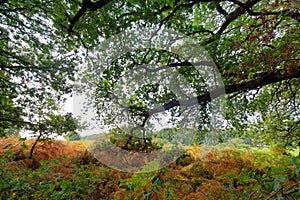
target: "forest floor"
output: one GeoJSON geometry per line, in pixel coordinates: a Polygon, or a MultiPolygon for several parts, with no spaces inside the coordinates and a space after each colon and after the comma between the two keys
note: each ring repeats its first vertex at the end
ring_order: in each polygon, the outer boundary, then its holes
{"type": "Polygon", "coordinates": [[[35,149],[34,159],[27,159],[34,140],[20,140],[16,137],[11,136],[0,140],[0,199],[81,199],[169,199],[206,200],[224,199],[228,200],[235,199],[300,199],[300,158],[298,151],[287,151],[279,147],[259,148],[251,147],[237,140],[233,140],[225,145],[213,147],[202,145],[190,146],[182,156],[168,166],[164,167],[159,170],[146,173],[128,173],[109,168],[97,161],[86,149],[82,142],[76,141],[41,140],[35,149]]]}

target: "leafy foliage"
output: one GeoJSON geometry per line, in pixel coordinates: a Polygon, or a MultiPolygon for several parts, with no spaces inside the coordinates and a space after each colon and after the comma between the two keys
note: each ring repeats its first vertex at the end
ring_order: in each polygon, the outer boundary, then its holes
{"type": "MultiPolygon", "coordinates": [[[[294,155],[285,148],[299,148],[299,124],[300,30],[300,7],[298,1],[288,0],[206,1],[196,0],[187,1],[179,0],[144,1],[136,0],[117,1],[113,0],[70,0],[58,1],[0,0],[0,136],[15,134],[22,130],[31,130],[34,136],[38,136],[37,140],[23,141],[10,136],[1,140],[0,175],[0,199],[109,199],[113,198],[126,199],[264,199],[300,198],[299,189],[299,176],[300,170],[299,155],[294,155]],[[72,116],[61,113],[59,104],[64,102],[65,94],[71,93],[74,76],[81,59],[105,40],[119,33],[128,33],[142,27],[158,31],[165,28],[184,34],[183,38],[189,37],[202,46],[213,60],[224,83],[227,101],[226,118],[222,121],[220,141],[238,136],[254,139],[247,144],[234,140],[223,146],[211,147],[203,145],[189,147],[190,157],[185,155],[160,171],[142,175],[123,173],[109,169],[97,162],[83,147],[82,143],[66,143],[47,139],[52,134],[75,134],[77,122],[72,116]],[[260,148],[249,146],[258,143],[278,145],[260,148]],[[32,159],[25,159],[34,152],[32,159]]],[[[116,57],[111,64],[102,70],[95,95],[97,115],[105,114],[105,124],[113,124],[115,119],[111,113],[115,109],[106,109],[110,101],[115,98],[114,91],[124,76],[145,66],[162,66],[154,70],[173,69],[179,76],[173,76],[175,82],[189,85],[190,89],[184,99],[188,101],[191,96],[198,100],[189,106],[197,109],[188,116],[193,130],[198,128],[199,140],[203,140],[210,126],[211,99],[207,92],[208,85],[195,69],[195,63],[168,51],[152,48],[144,48],[116,57]]],[[[165,107],[172,119],[182,116],[186,106],[179,106],[179,96],[173,92],[174,88],[162,86],[171,77],[163,73],[159,73],[144,84],[139,84],[121,99],[122,108],[128,109],[131,121],[142,131],[151,117],[149,113],[159,112],[161,107],[165,107]]],[[[139,149],[142,143],[138,138],[128,141],[132,134],[111,138],[117,144],[126,142],[134,149],[139,149]]],[[[150,143],[154,149],[164,147],[165,140],[158,140],[169,136],[171,130],[152,135],[157,143],[150,143]]],[[[141,131],[143,142],[149,132],[141,131]]],[[[150,163],[147,167],[151,168],[158,163],[150,163]]],[[[104,49],[113,50],[108,46],[100,46],[104,49]]],[[[185,132],[187,127],[176,127],[185,132]]],[[[207,68],[211,67],[211,63],[205,63],[207,68]]],[[[187,49],[188,57],[193,54],[187,49]]],[[[121,164],[122,158],[115,158],[121,164]]]]}
{"type": "MultiPolygon", "coordinates": [[[[141,27],[148,27],[159,30],[166,28],[185,34],[182,38],[190,37],[203,46],[215,63],[225,85],[225,90],[228,101],[226,128],[233,129],[231,133],[234,137],[243,132],[247,132],[256,133],[266,129],[266,138],[260,139],[260,134],[256,134],[257,140],[270,144],[279,139],[284,146],[298,146],[294,141],[298,141],[299,117],[299,52],[299,5],[293,1],[261,1],[257,0],[241,1],[193,1],[189,2],[168,0],[157,2],[126,1],[120,2],[115,1],[95,2],[85,1],[69,20],[69,31],[84,34],[83,40],[88,50],[102,44],[98,37],[109,38],[126,30],[131,31],[141,27]],[[273,119],[280,124],[274,126],[273,119]],[[271,135],[275,131],[279,132],[271,135]]],[[[181,98],[162,83],[171,77],[165,77],[162,72],[156,74],[151,82],[145,82],[121,97],[116,88],[122,81],[122,77],[137,71],[143,67],[149,71],[154,70],[150,66],[158,65],[157,71],[163,70],[162,65],[169,69],[175,69],[190,86],[193,91],[187,95],[200,99],[208,92],[206,83],[195,71],[193,67],[194,63],[170,52],[148,48],[144,48],[115,58],[110,65],[103,69],[97,90],[95,95],[99,117],[104,120],[106,124],[114,124],[120,114],[113,115],[110,111],[116,108],[106,109],[110,102],[117,99],[116,104],[121,105],[123,109],[129,110],[130,119],[138,125],[150,129],[149,122],[152,116],[147,115],[160,106],[170,109],[170,115],[174,117],[181,115],[186,107],[175,104],[181,98]]],[[[210,124],[209,116],[210,100],[203,99],[198,102],[198,119],[193,121],[200,124],[198,128],[203,133],[207,130],[210,124]]],[[[177,77],[177,83],[183,83],[177,77]]],[[[248,137],[254,137],[250,134],[244,135],[248,137]]],[[[130,47],[136,45],[127,43],[130,47]]]]}
{"type": "MultiPolygon", "coordinates": [[[[203,46],[215,63],[224,82],[228,100],[227,126],[239,132],[247,130],[250,116],[261,118],[252,132],[266,129],[269,133],[276,131],[281,133],[271,135],[262,142],[271,143],[279,138],[283,145],[296,147],[299,133],[299,80],[299,6],[297,2],[288,0],[278,1],[261,1],[257,0],[241,1],[192,1],[170,0],[155,2],[105,0],[93,2],[89,0],[57,2],[31,1],[17,1],[11,0],[1,3],[0,39],[1,47],[0,61],[1,71],[1,101],[4,107],[0,114],[2,127],[1,136],[22,127],[28,129],[36,129],[37,124],[22,120],[36,115],[42,104],[50,104],[53,99],[56,104],[64,100],[64,94],[71,92],[77,65],[81,63],[82,48],[88,52],[99,45],[103,40],[125,31],[130,31],[142,27],[157,29],[166,28],[184,34],[203,46]],[[281,124],[275,127],[271,125],[274,118],[281,124]],[[43,103],[35,104],[36,100],[43,103]],[[52,100],[48,96],[55,96],[52,100]]],[[[176,70],[193,89],[195,97],[199,98],[207,92],[205,81],[195,73],[192,62],[166,51],[146,48],[117,57],[107,68],[103,69],[96,96],[99,116],[113,97],[111,93],[124,74],[136,69],[142,65],[155,65],[160,64],[176,70]]],[[[145,114],[160,106],[166,105],[174,118],[185,110],[175,102],[180,98],[170,88],[162,87],[163,81],[153,81],[141,86],[126,98],[125,104],[130,108],[131,117],[136,124],[144,126],[150,117],[145,114]]],[[[205,99],[199,102],[199,130],[205,132],[209,126],[209,100],[205,99]]],[[[104,123],[113,123],[110,114],[104,123]]],[[[170,77],[156,76],[163,80],[170,77]]]]}
{"type": "MultiPolygon", "coordinates": [[[[299,198],[299,177],[300,161],[297,152],[285,156],[281,148],[266,148],[262,149],[252,148],[244,148],[244,144],[233,141],[225,146],[214,147],[204,146],[194,146],[189,148],[188,153],[169,166],[157,171],[146,173],[138,173],[132,174],[110,169],[95,161],[91,155],[86,154],[84,146],[81,142],[42,141],[35,150],[39,152],[34,160],[25,159],[20,157],[21,153],[28,154],[29,150],[22,147],[23,142],[28,146],[35,141],[19,141],[17,137],[11,136],[0,141],[2,146],[7,146],[1,149],[0,168],[0,193],[2,199],[47,199],[51,198],[68,199],[72,198],[83,199],[87,198],[96,199],[118,198],[123,199],[229,199],[260,199],[299,198]],[[31,165],[37,165],[34,169],[31,165]],[[9,146],[10,142],[14,144],[9,146]]],[[[150,163],[148,167],[153,167],[150,163]]]]}
{"type": "Polygon", "coordinates": [[[70,93],[72,88],[71,81],[74,80],[75,66],[80,62],[70,50],[76,44],[72,42],[71,37],[64,37],[59,28],[56,26],[54,18],[59,14],[57,7],[64,6],[60,2],[28,1],[21,2],[12,0],[1,2],[0,9],[0,73],[1,77],[0,81],[1,87],[1,129],[0,136],[6,135],[7,131],[16,128],[20,128],[28,130],[34,130],[40,125],[32,118],[37,115],[42,105],[51,104],[58,104],[64,100],[64,94],[70,93]],[[47,98],[52,95],[54,98],[47,98]],[[29,118],[30,121],[24,120],[29,118]]]}

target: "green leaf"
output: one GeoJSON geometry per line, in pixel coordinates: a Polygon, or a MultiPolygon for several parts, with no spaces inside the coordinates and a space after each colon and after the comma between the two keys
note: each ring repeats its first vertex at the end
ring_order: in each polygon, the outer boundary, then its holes
{"type": "Polygon", "coordinates": [[[283,175],[279,175],[275,177],[274,184],[274,191],[276,191],[280,189],[285,181],[286,181],[286,177],[283,176],[283,175]]]}
{"type": "Polygon", "coordinates": [[[12,144],[8,144],[4,146],[3,149],[7,149],[8,147],[12,146],[12,144]]]}

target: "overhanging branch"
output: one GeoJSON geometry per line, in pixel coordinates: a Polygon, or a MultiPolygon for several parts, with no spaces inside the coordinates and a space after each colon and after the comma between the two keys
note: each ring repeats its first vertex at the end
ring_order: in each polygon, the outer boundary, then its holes
{"type": "Polygon", "coordinates": [[[207,92],[199,96],[186,100],[173,100],[167,103],[162,106],[150,109],[146,112],[138,114],[139,116],[143,116],[148,119],[151,115],[169,110],[174,107],[181,106],[190,107],[198,104],[202,104],[208,102],[221,96],[230,94],[238,92],[245,92],[251,90],[268,85],[273,83],[280,82],[284,80],[289,80],[295,78],[300,78],[300,66],[287,70],[274,70],[269,72],[264,76],[260,78],[253,80],[237,84],[227,86],[224,88],[218,88],[210,92],[207,92]],[[225,89],[225,94],[223,93],[225,89]]]}
{"type": "Polygon", "coordinates": [[[93,2],[90,0],[83,0],[82,2],[82,6],[77,13],[70,21],[70,26],[68,28],[68,32],[72,32],[72,30],[74,26],[85,13],[88,9],[90,9],[94,11],[105,6],[113,0],[98,0],[97,2],[93,2]]]}

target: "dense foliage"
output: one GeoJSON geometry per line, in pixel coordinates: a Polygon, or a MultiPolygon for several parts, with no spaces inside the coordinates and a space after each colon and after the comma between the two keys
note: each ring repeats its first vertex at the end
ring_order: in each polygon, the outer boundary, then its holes
{"type": "MultiPolygon", "coordinates": [[[[260,142],[269,143],[278,142],[285,146],[297,146],[299,139],[299,26],[300,17],[298,1],[261,1],[257,0],[241,1],[184,1],[176,0],[147,2],[137,1],[102,1],[92,2],[87,0],[78,5],[77,10],[70,11],[70,20],[65,22],[71,34],[82,34],[85,48],[99,50],[97,45],[102,45],[101,38],[109,38],[126,30],[128,31],[143,27],[159,30],[166,28],[179,32],[192,39],[206,50],[215,63],[224,83],[227,101],[226,126],[227,124],[226,136],[220,135],[220,139],[233,136],[251,137],[260,142]]],[[[198,127],[203,133],[207,128],[210,99],[206,98],[208,89],[207,84],[195,71],[196,63],[160,49],[143,48],[119,56],[103,69],[97,92],[98,109],[101,119],[107,119],[106,123],[117,124],[123,122],[115,121],[125,109],[129,110],[129,118],[140,127],[145,127],[150,120],[154,118],[153,114],[162,106],[166,110],[170,110],[172,116],[181,115],[187,106],[179,106],[178,100],[183,100],[169,88],[165,87],[164,81],[174,78],[163,74],[164,69],[175,68],[177,73],[184,77],[194,92],[187,94],[198,99],[200,122],[193,120],[195,124],[200,123],[198,127]],[[146,81],[137,88],[122,90],[131,93],[120,97],[121,92],[116,92],[118,85],[122,84],[122,78],[141,69],[141,65],[149,71],[162,71],[153,75],[152,81],[146,81]],[[120,112],[110,113],[116,110],[113,106],[109,110],[111,103],[122,107],[120,112]],[[158,66],[157,70],[149,66],[158,66]]],[[[121,49],[122,44],[117,43],[117,48],[121,49]]],[[[184,81],[175,78],[179,84],[184,81]]],[[[134,46],[134,42],[124,45],[134,46]]],[[[147,78],[139,74],[142,80],[147,78]]],[[[105,45],[100,47],[105,50],[105,45]]]]}
{"type": "MultiPolygon", "coordinates": [[[[93,2],[89,0],[59,2],[53,1],[1,1],[1,33],[1,102],[6,102],[1,112],[1,135],[13,128],[28,126],[27,129],[37,129],[39,123],[35,117],[45,104],[52,101],[56,104],[63,100],[63,94],[71,92],[72,81],[81,58],[77,54],[84,49],[86,54],[100,45],[103,39],[111,37],[118,33],[142,27],[157,29],[168,28],[193,39],[206,50],[215,63],[224,83],[228,101],[227,123],[232,133],[241,132],[258,132],[265,130],[266,138],[262,136],[256,139],[268,142],[279,138],[283,145],[298,145],[294,141],[299,139],[299,62],[299,2],[290,0],[262,1],[257,0],[239,1],[190,1],[172,0],[147,2],[139,1],[117,1],[109,0],[93,2]],[[251,116],[257,117],[255,126],[247,127],[253,121],[251,116]],[[268,137],[268,132],[275,132],[268,137]],[[277,121],[274,127],[272,120],[277,121]],[[21,116],[25,116],[25,122],[21,116]]],[[[150,48],[128,53],[117,58],[102,73],[97,97],[99,113],[108,105],[104,102],[111,101],[114,84],[120,80],[120,75],[141,65],[160,64],[176,68],[177,72],[185,78],[194,90],[195,97],[200,98],[208,94],[204,81],[192,71],[195,64],[168,52],[150,48]]],[[[159,83],[155,81],[142,86],[127,97],[127,102],[135,122],[143,127],[151,116],[146,115],[157,106],[167,106],[174,115],[182,110],[175,102],[179,97],[167,88],[160,88],[159,83]]],[[[198,102],[203,109],[198,111],[202,120],[200,130],[204,131],[207,123],[208,100],[204,98],[198,102]]]]}
{"type": "Polygon", "coordinates": [[[190,147],[188,151],[169,166],[157,171],[132,174],[110,169],[95,161],[92,156],[85,151],[82,143],[78,142],[73,143],[58,141],[42,141],[36,149],[37,153],[35,160],[24,159],[24,155],[28,153],[26,147],[35,141],[18,142],[18,138],[14,137],[0,140],[0,144],[7,147],[0,150],[0,199],[240,199],[296,199],[300,198],[299,187],[300,160],[296,152],[289,152],[293,155],[283,155],[286,151],[278,147],[258,149],[254,149],[243,143],[238,139],[233,140],[225,145],[212,148],[204,145],[190,147]]]}
{"type": "MultiPolygon", "coordinates": [[[[0,136],[16,135],[22,131],[31,131],[37,140],[24,140],[10,136],[0,141],[0,199],[110,199],[114,198],[125,199],[268,199],[300,199],[299,189],[300,95],[300,3],[296,0],[163,0],[155,1],[131,0],[120,1],[112,0],[64,0],[60,1],[42,0],[0,0],[0,136]],[[65,135],[71,140],[80,139],[76,133],[81,122],[69,113],[64,113],[61,106],[67,96],[77,92],[87,92],[91,85],[96,88],[90,95],[90,103],[95,105],[96,119],[100,119],[104,126],[121,129],[111,129],[106,138],[134,156],[138,153],[167,148],[182,148],[178,143],[184,144],[193,135],[196,140],[186,145],[188,152],[163,169],[142,174],[129,174],[110,169],[97,162],[79,142],[59,142],[48,138],[54,134],[65,135]],[[140,46],[144,41],[134,35],[138,32],[147,41],[158,40],[162,46],[183,42],[183,46],[171,51],[150,46],[140,46]],[[242,138],[214,147],[191,144],[206,142],[208,135],[220,143],[236,137],[242,138]],[[110,57],[104,66],[94,62],[94,52],[110,57]],[[152,122],[164,123],[162,118],[168,118],[172,127],[164,126],[162,130],[156,131],[152,122]],[[212,102],[219,101],[227,106],[218,108],[226,113],[223,117],[214,116],[216,107],[212,102]],[[211,117],[218,119],[219,129],[208,132],[215,121],[211,117]],[[218,79],[222,84],[210,85],[212,79],[218,79]],[[168,139],[177,143],[167,146],[168,139]],[[178,125],[176,119],[183,119],[183,123],[178,125]],[[154,36],[165,30],[166,35],[154,36]],[[148,72],[147,77],[139,72],[148,72]],[[195,62],[189,58],[201,59],[195,62]],[[82,72],[83,67],[87,67],[87,71],[82,72]],[[86,88],[80,86],[80,80],[86,88]],[[203,73],[198,72],[200,66],[203,73]]],[[[120,164],[127,161],[120,157],[116,157],[120,164]]],[[[150,161],[146,167],[153,168],[150,161]]]]}
{"type": "Polygon", "coordinates": [[[70,81],[74,79],[75,66],[80,60],[74,60],[74,53],[70,52],[74,44],[71,37],[66,37],[54,27],[53,19],[58,13],[55,7],[63,5],[59,3],[39,1],[1,1],[0,8],[0,44],[1,104],[1,111],[0,120],[1,136],[6,135],[8,130],[13,130],[18,131],[19,128],[31,130],[36,134],[41,129],[53,129],[50,124],[40,118],[47,118],[45,113],[58,114],[59,109],[57,106],[65,97],[63,95],[71,92],[72,86],[70,81]]]}

